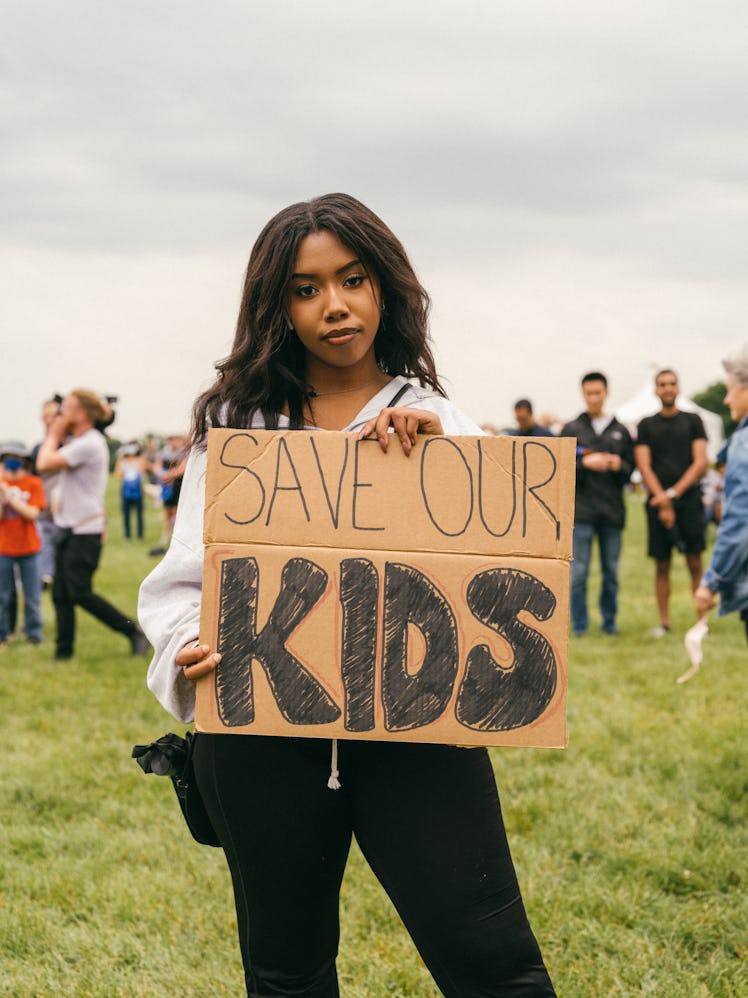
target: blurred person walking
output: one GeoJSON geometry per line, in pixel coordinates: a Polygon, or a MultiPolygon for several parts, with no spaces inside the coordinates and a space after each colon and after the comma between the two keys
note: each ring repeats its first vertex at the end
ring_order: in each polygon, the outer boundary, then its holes
{"type": "Polygon", "coordinates": [[[16,570],[20,577],[24,600],[24,630],[28,641],[36,645],[42,640],[41,585],[39,558],[41,539],[35,522],[46,503],[41,478],[30,473],[31,454],[22,443],[10,442],[0,447],[0,460],[2,467],[0,474],[0,647],[5,646],[10,630],[9,607],[16,594],[16,570]]]}
{"type": "Polygon", "coordinates": [[[645,418],[638,425],[634,457],[649,496],[645,509],[648,527],[648,554],[655,562],[655,591],[660,623],[652,632],[654,637],[663,637],[670,629],[669,601],[670,597],[671,552],[674,546],[684,554],[691,579],[692,592],[696,590],[702,575],[701,553],[705,548],[705,517],[700,483],[708,468],[707,438],[703,423],[698,413],[680,411],[675,403],[680,390],[676,373],[671,369],[664,369],[655,374],[655,391],[661,403],[661,412],[645,418]]]}
{"type": "Polygon", "coordinates": [[[739,424],[728,442],[724,484],[722,515],[709,564],[694,594],[696,612],[704,617],[715,604],[715,597],[719,594],[719,616],[738,611],[744,623],[748,640],[748,343],[740,351],[723,361],[726,377],[727,393],[724,402],[729,407],[732,419],[739,424]]]}
{"type": "Polygon", "coordinates": [[[110,603],[92,591],[92,580],[99,563],[106,521],[104,499],[109,468],[109,452],[104,436],[94,425],[107,419],[107,411],[97,393],[77,388],[64,399],[60,412],[51,423],[37,456],[37,467],[43,472],[60,471],[59,506],[55,513],[55,521],[60,529],[57,544],[53,590],[53,599],[57,618],[56,659],[65,660],[73,656],[75,636],[75,607],[80,606],[107,626],[127,637],[134,655],[146,654],[149,646],[143,632],[133,619],[125,616],[110,603]]]}
{"type": "Polygon", "coordinates": [[[608,391],[608,382],[604,374],[596,371],[584,375],[581,384],[586,410],[578,417],[563,426],[560,436],[575,436],[577,440],[576,496],[571,589],[571,612],[573,633],[577,636],[583,636],[588,630],[587,588],[593,540],[597,537],[600,554],[602,581],[599,603],[602,619],[602,632],[613,635],[617,633],[618,583],[618,568],[625,517],[623,490],[631,475],[634,465],[632,441],[628,429],[614,417],[603,413],[608,391]]]}

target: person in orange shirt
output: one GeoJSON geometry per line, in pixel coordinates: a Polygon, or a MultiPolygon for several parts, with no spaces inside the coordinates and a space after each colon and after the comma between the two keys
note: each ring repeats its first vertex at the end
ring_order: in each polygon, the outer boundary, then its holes
{"type": "Polygon", "coordinates": [[[24,599],[24,630],[29,643],[38,644],[42,639],[40,558],[41,540],[35,521],[46,504],[42,480],[28,471],[31,454],[22,444],[13,442],[0,446],[0,647],[6,645],[8,634],[8,608],[15,590],[15,566],[19,569],[24,599]]]}

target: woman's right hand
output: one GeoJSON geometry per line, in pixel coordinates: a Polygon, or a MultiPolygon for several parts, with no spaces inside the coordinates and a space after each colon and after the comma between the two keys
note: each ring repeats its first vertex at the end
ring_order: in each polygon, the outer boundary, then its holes
{"type": "Polygon", "coordinates": [[[186,679],[195,681],[214,670],[223,657],[218,653],[212,653],[208,645],[195,645],[195,642],[190,642],[177,653],[175,660],[177,666],[181,668],[186,679]]]}
{"type": "Polygon", "coordinates": [[[392,435],[400,440],[405,455],[409,456],[416,443],[417,434],[443,435],[444,431],[438,415],[427,410],[407,407],[385,407],[380,411],[379,415],[369,420],[360,431],[358,435],[359,440],[371,435],[375,435],[383,452],[387,454],[390,425],[394,431],[392,435]]]}

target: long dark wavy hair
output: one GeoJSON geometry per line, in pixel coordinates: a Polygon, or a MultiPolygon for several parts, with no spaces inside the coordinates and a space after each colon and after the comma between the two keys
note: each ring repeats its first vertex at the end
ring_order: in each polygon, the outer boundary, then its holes
{"type": "Polygon", "coordinates": [[[401,243],[379,217],[355,198],[339,192],[291,205],[274,216],[263,229],[253,247],[246,272],[235,337],[230,355],[216,364],[217,380],[194,403],[192,434],[194,444],[203,445],[209,426],[246,427],[259,410],[268,428],[277,428],[279,414],[286,406],[292,429],[304,426],[303,409],[310,396],[305,379],[305,349],[287,320],[288,287],[302,240],[311,233],[331,231],[379,281],[384,309],[374,343],[377,362],[383,372],[414,379],[444,396],[435,368],[428,330],[430,298],[418,280],[401,243]]]}

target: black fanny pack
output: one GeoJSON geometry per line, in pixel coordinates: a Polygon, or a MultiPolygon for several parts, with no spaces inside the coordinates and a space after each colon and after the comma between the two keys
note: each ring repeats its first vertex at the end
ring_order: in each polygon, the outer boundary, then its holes
{"type": "Polygon", "coordinates": [[[197,786],[192,759],[194,748],[198,735],[188,731],[184,738],[170,732],[149,745],[135,745],[131,753],[145,773],[153,773],[157,775],[170,777],[184,818],[192,836],[198,843],[218,847],[220,843],[205,808],[204,802],[197,786]]]}

